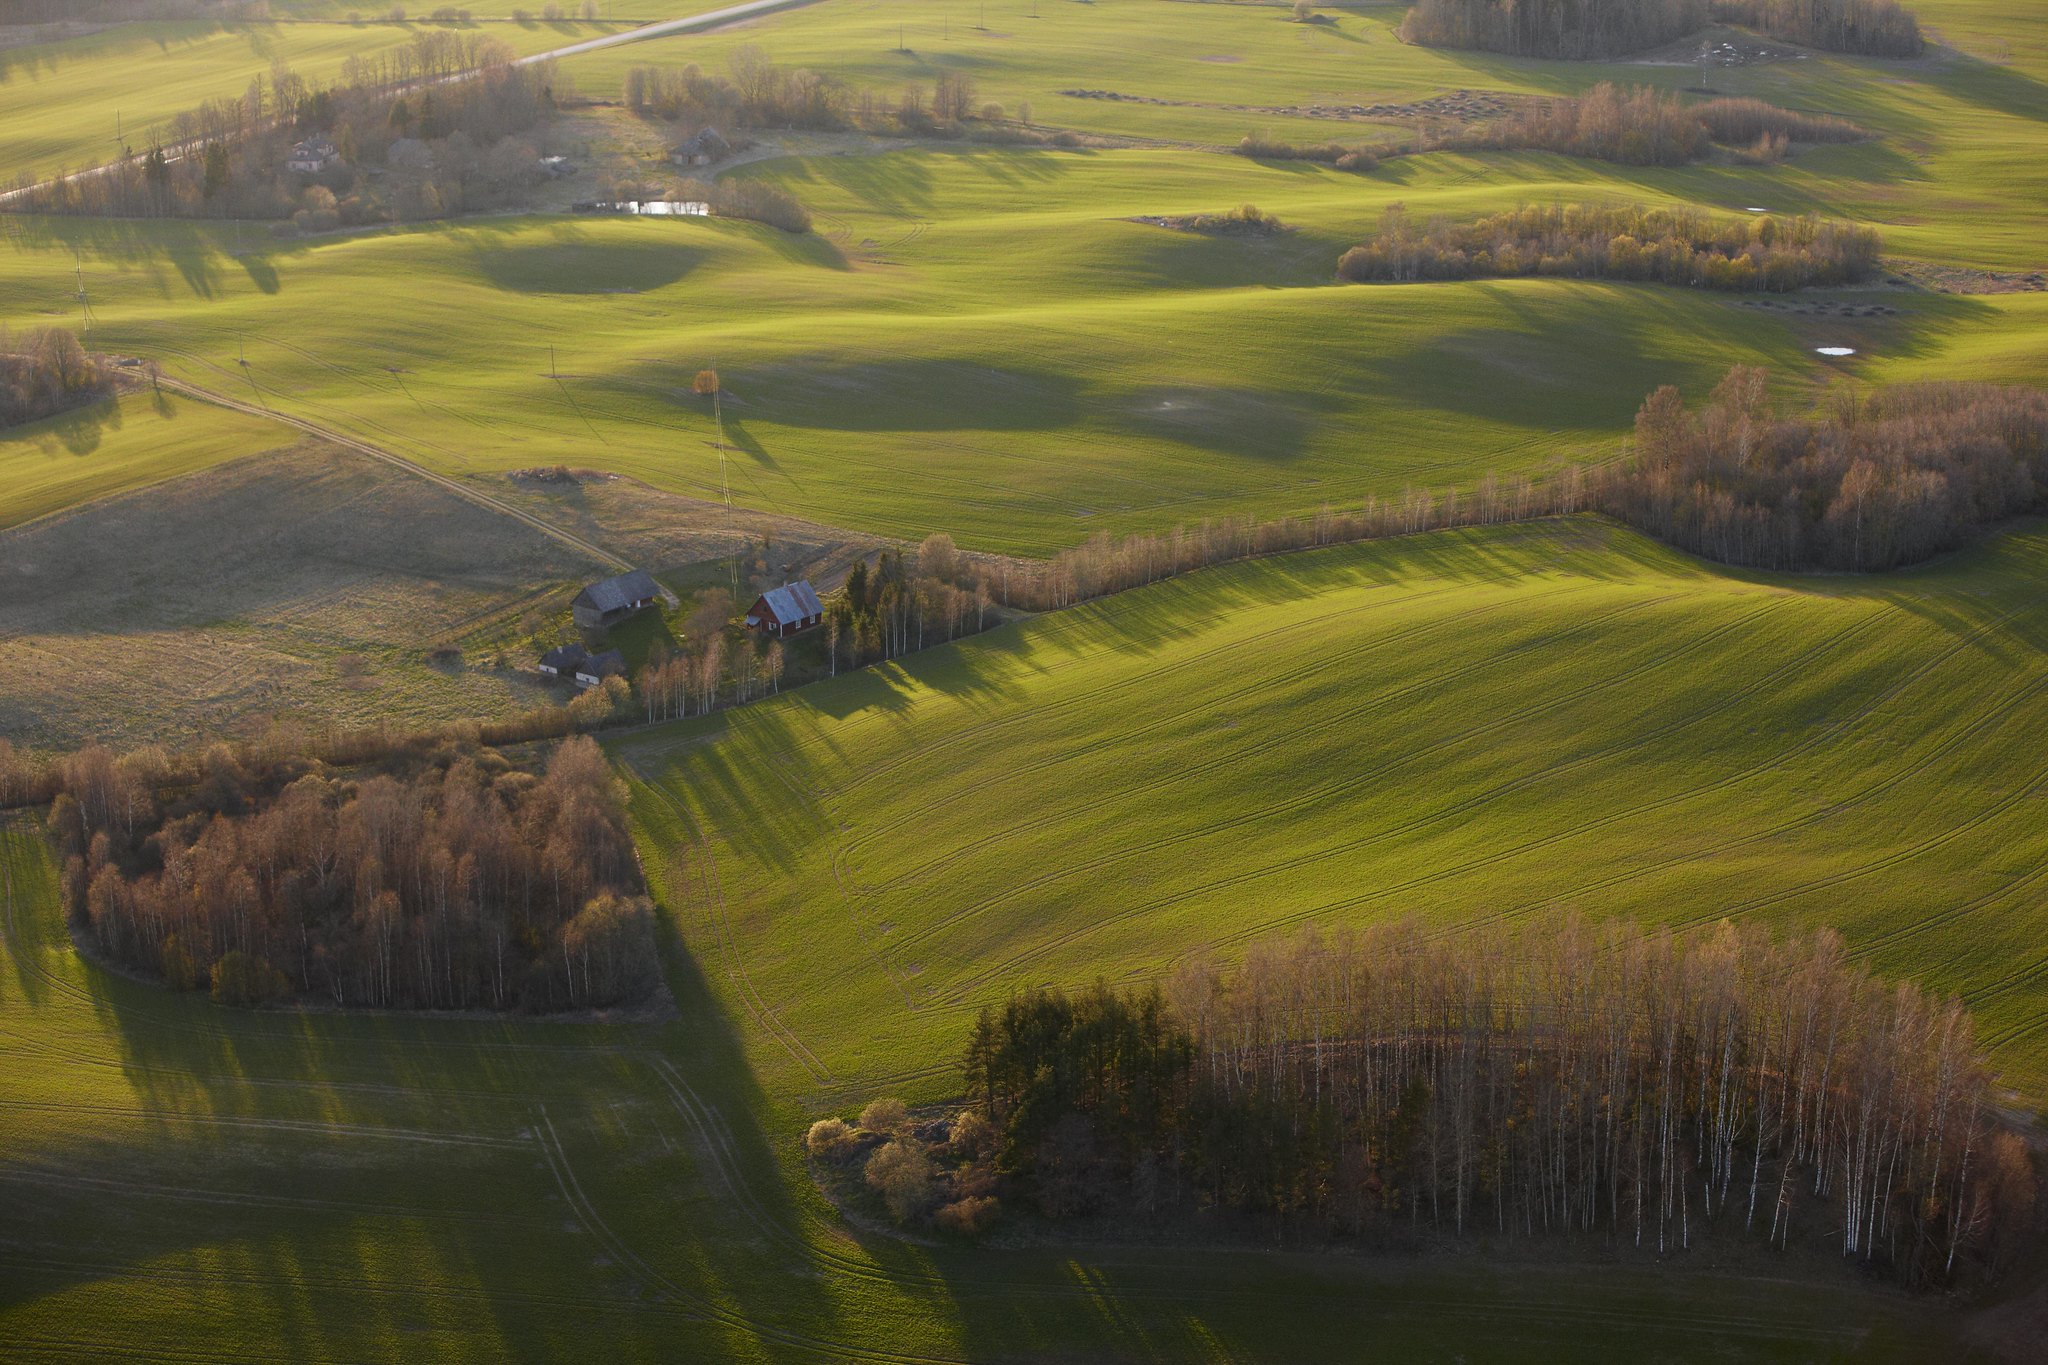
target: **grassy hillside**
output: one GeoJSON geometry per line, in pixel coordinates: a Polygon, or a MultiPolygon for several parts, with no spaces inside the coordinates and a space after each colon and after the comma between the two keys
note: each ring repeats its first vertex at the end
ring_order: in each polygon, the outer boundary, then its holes
{"type": "Polygon", "coordinates": [[[1304,1360],[1366,1352],[1409,1361],[1681,1360],[1902,1362],[1959,1357],[1949,1320],[1925,1306],[1860,1287],[1831,1267],[1602,1265],[1597,1275],[1556,1263],[1365,1260],[1303,1252],[1134,1247],[989,1249],[910,1245],[842,1224],[808,1184],[793,1139],[819,1097],[764,1089],[734,1031],[751,1028],[713,1003],[688,955],[668,961],[682,1013],[674,1021],[574,1023],[241,1012],[162,992],[86,965],[70,949],[55,904],[55,868],[30,824],[0,821],[0,1196],[0,1337],[12,1362],[181,1356],[314,1362],[725,1359],[742,1361],[1043,1359],[1304,1360]]]}
{"type": "Polygon", "coordinates": [[[650,780],[637,803],[672,906],[734,1012],[753,1015],[748,1054],[771,1087],[815,1087],[817,1074],[932,1095],[958,1082],[941,1067],[979,1007],[1025,985],[1156,978],[1185,961],[1300,928],[1411,916],[1449,932],[1474,921],[1539,923],[1569,910],[1686,926],[1748,916],[1792,933],[1833,925],[1871,966],[1964,997],[1996,1062],[2036,1106],[2048,1093],[2048,962],[2041,950],[2048,766],[2029,737],[2048,721],[2048,530],[2033,528],[1935,568],[1884,579],[1785,579],[1715,573],[1597,522],[1575,521],[1381,543],[1206,572],[622,746],[622,758],[650,780]]]}
{"type": "Polygon", "coordinates": [[[744,505],[908,537],[943,528],[975,545],[1043,552],[1094,532],[1315,506],[1613,455],[1644,393],[1665,381],[1699,394],[1733,362],[1771,364],[1791,386],[1886,364],[1886,377],[1957,374],[1957,353],[1993,349],[2001,378],[2045,380],[2039,308],[1929,295],[1891,295],[1899,315],[1839,320],[1751,307],[1739,298],[1555,280],[1377,287],[1335,286],[1333,260],[1395,198],[1422,212],[1472,213],[1533,192],[1574,195],[1562,157],[1510,158],[1523,183],[1497,184],[1479,158],[1431,157],[1392,181],[1194,153],[925,151],[773,162],[753,172],[792,188],[818,214],[822,234],[800,238],[736,222],[502,219],[284,245],[227,227],[29,220],[0,257],[0,310],[62,317],[81,255],[102,344],[158,356],[176,374],[326,421],[452,472],[482,475],[553,462],[613,469],[677,492],[717,497],[722,473],[707,407],[688,393],[689,375],[711,363],[726,376],[731,489],[744,505]],[[1272,243],[1208,238],[1125,221],[1133,216],[1222,208],[1250,198],[1300,229],[1272,243]],[[1821,361],[1809,347],[1845,341],[1868,353],[1845,368],[1821,361]]]}
{"type": "Polygon", "coordinates": [[[291,428],[167,393],[126,395],[73,410],[46,421],[0,430],[0,530],[56,511],[186,475],[226,461],[286,448],[300,438],[291,428]]]}
{"type": "MultiPolygon", "coordinates": [[[[1231,146],[1254,128],[1293,141],[1385,141],[1413,130],[1411,124],[1306,117],[1305,106],[1398,105],[1464,90],[1534,95],[1574,94],[1602,81],[1683,89],[1699,84],[1688,48],[1612,63],[1555,62],[1407,46],[1393,36],[1408,6],[1385,2],[1328,9],[1314,25],[1294,24],[1287,5],[1179,3],[1175,0],[1047,0],[945,0],[908,9],[884,0],[835,0],[830,4],[769,16],[721,33],[663,39],[572,59],[567,67],[589,93],[615,91],[630,65],[695,62],[714,70],[736,46],[753,43],[778,61],[823,70],[885,95],[955,70],[1013,115],[1028,101],[1036,122],[1122,137],[1231,146]],[[1113,91],[1139,101],[1076,97],[1076,91],[1113,91]]],[[[2048,40],[2041,17],[1992,0],[1937,0],[1912,7],[1944,42],[1919,62],[1878,61],[1821,54],[1712,72],[1712,90],[1851,118],[1880,136],[1875,143],[1812,150],[1781,167],[1700,166],[1677,172],[1566,164],[1553,174],[1613,193],[1637,186],[1722,208],[1816,209],[1879,224],[1896,253],[1984,266],[2042,269],[2038,207],[2048,193],[2048,167],[2036,152],[2048,104],[2048,40]]],[[[1528,177],[1511,164],[1486,176],[1509,198],[1528,177]]]]}
{"type": "MultiPolygon", "coordinates": [[[[117,25],[90,35],[55,42],[0,48],[0,187],[25,173],[38,177],[112,160],[121,152],[116,133],[134,150],[145,150],[158,125],[209,100],[240,97],[254,77],[269,78],[273,64],[281,62],[314,84],[334,82],[349,56],[370,55],[406,45],[415,31],[438,31],[438,25],[162,22],[117,25]]],[[[459,31],[491,33],[526,55],[628,27],[620,23],[496,24],[459,31]]]]}

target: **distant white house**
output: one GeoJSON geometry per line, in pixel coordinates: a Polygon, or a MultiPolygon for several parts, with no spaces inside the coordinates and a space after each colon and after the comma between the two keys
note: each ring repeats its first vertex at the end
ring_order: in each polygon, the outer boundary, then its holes
{"type": "Polygon", "coordinates": [[[558,646],[546,652],[537,663],[537,670],[546,675],[558,677],[566,676],[573,677],[578,669],[588,662],[590,656],[585,648],[579,644],[567,644],[558,646]]]}
{"type": "Polygon", "coordinates": [[[308,139],[294,145],[287,158],[287,166],[291,171],[316,175],[339,162],[339,152],[332,143],[324,139],[308,139]]]}

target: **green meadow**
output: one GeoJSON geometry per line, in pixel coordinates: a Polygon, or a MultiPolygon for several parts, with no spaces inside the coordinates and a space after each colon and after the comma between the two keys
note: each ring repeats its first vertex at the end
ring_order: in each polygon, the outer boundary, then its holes
{"type": "Polygon", "coordinates": [[[1409,916],[1447,932],[1478,922],[1540,926],[1568,912],[1693,927],[1744,917],[1793,935],[1830,925],[1874,971],[1914,978],[1969,1002],[1993,1061],[2033,1106],[2048,1100],[2048,959],[2041,950],[2048,764],[2027,737],[2048,721],[2048,531],[2036,525],[1935,567],[1880,579],[1768,577],[1715,571],[1599,521],[1574,519],[1286,556],[1182,578],[618,746],[641,782],[638,809],[687,942],[724,976],[729,1009],[756,1016],[751,1057],[762,1074],[799,1087],[813,1068],[942,1095],[953,1076],[926,1077],[982,1005],[1032,985],[1161,979],[1178,965],[1278,935],[1409,916]]]}
{"type": "Polygon", "coordinates": [[[0,1111],[6,1114],[0,1327],[16,1360],[147,1354],[165,1339],[206,1358],[743,1359],[1686,1360],[1965,1360],[1950,1309],[1863,1286],[1820,1255],[1576,1262],[1575,1255],[1375,1258],[1260,1246],[919,1244],[841,1220],[810,1185],[797,1143],[808,1120],[886,1092],[932,1100],[958,1091],[953,1061],[973,1009],[1021,984],[1135,980],[1299,926],[1414,914],[1449,931],[1476,918],[1630,914],[1679,925],[1747,914],[1791,930],[1832,921],[1870,965],[1964,992],[2013,1083],[2041,1095],[2040,756],[2015,739],[2041,726],[2048,534],[2033,527],[1944,566],[1880,584],[1724,576],[1588,519],[1322,551],[1199,574],[616,745],[659,900],[674,1017],[584,1023],[231,1011],[114,976],[79,959],[61,928],[47,848],[25,820],[0,828],[0,1111]]]}
{"type": "MultiPolygon", "coordinates": [[[[38,178],[116,159],[124,144],[133,151],[145,151],[153,138],[168,136],[170,118],[213,100],[238,98],[259,75],[267,83],[274,65],[282,63],[315,85],[339,81],[344,63],[352,56],[369,56],[407,46],[415,32],[443,32],[441,25],[310,23],[224,23],[195,21],[120,24],[82,37],[0,49],[0,184],[10,184],[24,173],[38,178]]],[[[495,24],[454,30],[498,36],[524,56],[623,29],[626,24],[566,22],[551,24],[495,24]]]]}
{"type": "MultiPolygon", "coordinates": [[[[1254,129],[1297,142],[1385,143],[1409,133],[1397,125],[1260,112],[1301,106],[1406,103],[1458,90],[1534,95],[1572,94],[1601,82],[1695,88],[1698,69],[1684,61],[1555,62],[1408,46],[1394,36],[1407,6],[1385,3],[1326,8],[1319,24],[1294,24],[1285,5],[1136,0],[945,0],[912,8],[882,0],[835,0],[707,34],[658,39],[573,58],[564,64],[587,93],[615,92],[629,66],[697,63],[715,71],[740,44],[753,44],[782,64],[808,66],[888,96],[952,70],[973,78],[980,95],[1015,116],[1027,102],[1037,124],[1175,145],[1232,146],[1254,129]],[[1079,98],[1074,91],[1112,91],[1166,104],[1079,98]]],[[[1712,90],[1850,118],[1878,136],[1870,143],[1807,150],[1783,166],[1705,165],[1675,170],[1618,167],[1563,159],[1492,158],[1462,165],[1462,174],[1496,188],[1508,202],[1565,195],[1673,197],[1727,210],[1815,211],[1875,223],[1898,254],[1998,268],[2040,269],[2040,206],[2048,196],[2048,169],[2036,149],[2048,108],[2048,22],[1993,0],[1935,0],[1912,7],[1940,41],[1927,58],[1907,63],[1810,54],[1803,59],[1714,71],[1712,90]]],[[[1427,160],[1385,167],[1374,179],[1397,186],[1437,184],[1427,160]]]]}
{"type": "Polygon", "coordinates": [[[1893,293],[1897,316],[1821,319],[1760,309],[1727,295],[1560,280],[1356,287],[1333,283],[1333,260],[1393,201],[1466,216],[1530,196],[1582,195],[1563,158],[1433,156],[1404,166],[1405,183],[1187,151],[1031,151],[943,148],[771,162],[748,171],[794,190],[816,213],[821,232],[803,238],[733,222],[501,217],[292,243],[224,225],[22,220],[0,252],[0,310],[29,322],[75,316],[76,269],[82,260],[99,346],[157,357],[175,375],[336,427],[448,472],[478,477],[552,463],[601,468],[713,499],[726,482],[743,505],[912,538],[943,529],[976,546],[1044,554],[1106,529],[1163,528],[1223,515],[1309,513],[1319,506],[1614,457],[1644,394],[1666,381],[1699,395],[1733,363],[1770,365],[1793,402],[1838,379],[1948,377],[1967,362],[2014,382],[2043,377],[2042,313],[2033,296],[2006,301],[1893,293]],[[1127,221],[1139,215],[1215,210],[1250,199],[1298,227],[1275,241],[1208,238],[1127,221]],[[689,377],[708,365],[725,377],[726,458],[689,377]],[[1867,354],[1844,367],[1810,352],[1845,340],[1867,354]],[[1523,177],[1505,185],[1487,176],[1509,165],[1523,177]]]}
{"type": "Polygon", "coordinates": [[[291,446],[298,437],[296,430],[167,392],[129,395],[77,409],[46,421],[0,432],[0,528],[201,471],[227,461],[291,446]]]}

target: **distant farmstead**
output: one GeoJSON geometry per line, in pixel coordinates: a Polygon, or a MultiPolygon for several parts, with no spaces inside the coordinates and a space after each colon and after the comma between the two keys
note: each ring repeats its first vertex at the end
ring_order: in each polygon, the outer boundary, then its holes
{"type": "Polygon", "coordinates": [[[636,570],[591,584],[579,593],[572,603],[572,616],[577,627],[592,629],[608,625],[652,604],[660,594],[660,589],[650,575],[643,571],[636,570]]]}
{"type": "Polygon", "coordinates": [[[769,591],[757,598],[744,619],[748,627],[778,638],[784,637],[816,625],[822,620],[823,606],[809,580],[800,580],[769,591]]]}
{"type": "Polygon", "coordinates": [[[685,167],[707,165],[731,155],[731,144],[714,128],[706,127],[670,150],[670,158],[675,165],[685,167]]]}
{"type": "Polygon", "coordinates": [[[323,139],[310,139],[295,144],[288,155],[287,164],[290,170],[301,173],[316,174],[327,169],[339,161],[338,151],[332,143],[323,139]]]}

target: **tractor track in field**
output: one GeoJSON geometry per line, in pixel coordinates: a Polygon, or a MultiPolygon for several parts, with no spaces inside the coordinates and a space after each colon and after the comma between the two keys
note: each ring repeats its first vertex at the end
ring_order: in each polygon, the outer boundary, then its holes
{"type": "Polygon", "coordinates": [[[712,907],[714,931],[727,974],[756,1023],[782,1046],[817,1082],[832,1080],[829,1069],[780,1018],[753,983],[731,924],[721,881],[707,838],[681,804],[658,782],[628,759],[627,763],[643,787],[651,791],[677,821],[679,832],[694,843],[702,868],[695,876],[704,888],[704,901],[712,907]]]}
{"type": "Polygon", "coordinates": [[[439,474],[414,461],[315,422],[231,398],[208,389],[166,376],[160,380],[163,386],[193,398],[245,414],[279,422],[400,469],[479,506],[519,522],[605,566],[624,572],[632,567],[628,561],[533,514],[446,475],[439,474]]]}
{"type": "MultiPolygon", "coordinates": [[[[1301,806],[1310,806],[1365,785],[1428,755],[1519,723],[1531,717],[1620,685],[1647,671],[1667,665],[1675,655],[1663,654],[1646,660],[1626,670],[1550,696],[1536,706],[1470,728],[1417,749],[1407,749],[1376,766],[1355,771],[1258,809],[1133,847],[1132,853],[1143,855],[1192,839],[1211,837],[1301,806]]],[[[1656,607],[1676,599],[1676,593],[1618,607],[1582,622],[1579,626],[1547,640],[1533,641],[1503,656],[1495,656],[1401,688],[1345,712],[1332,713],[1332,724],[1414,692],[1439,687],[1501,662],[1522,650],[1548,646],[1577,634],[1597,630],[1613,618],[1631,611],[1656,607]]],[[[1686,644],[1685,650],[1703,647],[1767,613],[1777,604],[1766,602],[1686,644]]],[[[1379,833],[1376,837],[1390,837],[1465,810],[1470,801],[1379,833]]],[[[1039,883],[1121,859],[1122,850],[1070,869],[1061,869],[1040,879],[1039,883]]],[[[1227,766],[1236,756],[1236,751],[1213,762],[1175,772],[1175,782],[1185,773],[1198,773],[1227,766]]],[[[1568,767],[1610,756],[1619,746],[1579,756],[1568,767]]],[[[1490,800],[1521,785],[1517,783],[1492,789],[1472,800],[1490,800]]],[[[1274,739],[1243,752],[1267,752],[1286,741],[1274,739]]],[[[1700,711],[1687,718],[1686,724],[1705,718],[1715,711],[1700,711]]],[[[1087,810],[1116,798],[1107,796],[1079,809],[1087,810]]],[[[983,907],[969,907],[976,914],[983,907]]]]}
{"type": "MultiPolygon", "coordinates": [[[[1818,731],[1784,752],[1699,787],[1672,793],[1666,797],[1433,873],[1423,874],[1390,888],[1265,921],[1214,941],[1210,946],[1234,945],[1329,911],[1351,909],[1379,898],[1459,876],[1578,836],[1620,821],[1728,789],[1815,749],[1865,721],[1908,687],[2014,614],[2016,610],[1986,623],[1889,687],[1856,714],[1818,731]]],[[[1691,862],[1707,860],[1814,824],[1919,774],[1999,716],[1986,715],[1943,740],[1935,750],[1908,768],[1897,769],[1853,797],[1698,852],[1680,855],[1446,927],[1439,934],[1455,934],[1516,919],[1534,911],[1691,862]]],[[[2029,691],[2038,692],[2048,684],[2046,676],[2029,691]]]]}
{"type": "MultiPolygon", "coordinates": [[[[1322,860],[1352,853],[1357,849],[1434,825],[1532,785],[1554,779],[1559,773],[1624,754],[1648,740],[1675,733],[1736,704],[1744,693],[1754,691],[1868,628],[1881,614],[1876,614],[1843,628],[1826,641],[1754,680],[1744,691],[1728,695],[1718,706],[1684,716],[1644,735],[1634,736],[1553,766],[1478,793],[1454,806],[1424,814],[1401,824],[1320,850],[1312,857],[1322,860]]],[[[1138,907],[1116,913],[1034,945],[950,985],[946,1000],[957,1003],[999,973],[1013,970],[1111,924],[1166,907],[1178,901],[1264,878],[1282,870],[1282,865],[1266,865],[1156,898],[1138,907]]],[[[1355,908],[1354,901],[1344,901],[1263,923],[1257,930],[1246,930],[1203,944],[1203,949],[1239,942],[1271,927],[1335,909],[1355,908]]],[[[1355,900],[1359,905],[1469,870],[1462,866],[1434,874],[1428,874],[1355,900]]],[[[1439,742],[1449,745],[1515,722],[1536,711],[1530,709],[1439,742]]],[[[1771,603],[1699,638],[1702,644],[1733,631],[1770,608],[1771,603]]],[[[1219,828],[1232,828],[1264,815],[1256,812],[1223,823],[1219,828]]],[[[1667,654],[1638,666],[1631,674],[1667,663],[1672,656],[1667,654]]],[[[1581,694],[1599,690],[1601,686],[1626,681],[1628,674],[1578,690],[1581,694]]],[[[1404,754],[1375,772],[1409,761],[1416,754],[1404,754]]],[[[1204,838],[1216,829],[1195,833],[1204,838]]]]}
{"type": "MultiPolygon", "coordinates": [[[[1405,683],[1322,715],[1322,724],[1336,725],[1420,693],[1438,689],[1531,651],[1549,649],[1599,628],[1616,616],[1674,601],[1676,593],[1625,604],[1581,621],[1562,632],[1532,639],[1507,650],[1442,673],[1405,683]]],[[[1118,746],[1184,720],[1184,716],[1170,715],[1149,724],[1062,750],[1057,756],[1005,770],[1005,780],[1013,780],[1118,746]]],[[[1392,767],[1498,725],[1485,726],[1406,754],[1375,769],[1347,775],[1264,808],[1261,816],[1307,804],[1352,788],[1392,767]]],[[[1129,789],[1106,793],[1077,806],[1046,811],[1038,816],[989,835],[992,841],[1037,832],[1071,818],[1115,803],[1131,794],[1129,789]]],[[[1278,736],[1174,770],[1174,782],[1215,772],[1294,742],[1292,736],[1278,736]]],[[[1319,671],[1342,668],[1342,659],[1326,659],[1270,677],[1262,676],[1258,685],[1225,694],[1208,711],[1310,676],[1319,671]]],[[[938,856],[866,892],[902,889],[941,871],[977,850],[965,847],[938,856]]],[[[1374,641],[1375,649],[1396,645],[1407,636],[1494,610],[1498,603],[1374,641]]],[[[1549,699],[1548,706],[1640,673],[1640,666],[1603,683],[1594,683],[1549,699]]],[[[873,831],[864,831],[861,840],[847,842],[852,853],[874,841],[873,831]]],[[[942,801],[938,807],[920,807],[918,817],[950,804],[942,801]]],[[[886,829],[891,834],[914,816],[886,829]]],[[[1137,791],[1157,790],[1158,783],[1137,791]]]]}
{"type": "MultiPolygon", "coordinates": [[[[1791,749],[1705,785],[1676,792],[1657,800],[1448,867],[1414,876],[1398,883],[1251,924],[1176,955],[1176,962],[1195,952],[1233,947],[1310,919],[1345,911],[1451,879],[1567,841],[1591,831],[1736,785],[1810,750],[1858,723],[1909,685],[2012,616],[2014,612],[1987,622],[1888,688],[1858,714],[1815,733],[1791,749]]],[[[1574,888],[1572,893],[1549,896],[1446,927],[1441,933],[1454,934],[1515,918],[1539,908],[1640,877],[1646,872],[1701,859],[1767,838],[1821,817],[1817,814],[1805,821],[1792,821],[1701,853],[1670,859],[1652,869],[1639,869],[1574,888]]],[[[1227,876],[1117,913],[1021,952],[999,967],[1008,970],[1045,955],[1113,923],[1153,911],[1175,900],[1211,893],[1274,872],[1271,867],[1227,876]]],[[[1317,856],[1326,857],[1349,851],[1342,844],[1317,856]]],[[[1911,774],[1902,772],[1890,780],[1898,782],[1911,774]]]]}
{"type": "MultiPolygon", "coordinates": [[[[1264,821],[1280,813],[1314,805],[1369,784],[1416,759],[1571,700],[1581,694],[1604,689],[1663,662],[1653,658],[1626,673],[1550,698],[1542,707],[1497,720],[1417,749],[1404,751],[1375,766],[1353,771],[1316,787],[1203,826],[1128,845],[1080,862],[1061,865],[1029,879],[1005,886],[999,893],[962,908],[906,937],[903,945],[916,944],[962,921],[974,919],[993,907],[1056,882],[1138,858],[1146,858],[1191,841],[1201,840],[1264,821]]],[[[1332,724],[1429,687],[1439,687],[1502,661],[1498,656],[1459,667],[1420,683],[1405,686],[1329,717],[1332,724]]],[[[1532,649],[1596,629],[1611,618],[1672,600],[1676,594],[1618,606],[1545,641],[1533,641],[1523,648],[1532,649]]],[[[1171,777],[1137,788],[1136,792],[1159,791],[1187,776],[1225,768],[1237,759],[1237,750],[1211,761],[1175,771],[1171,777]]],[[[1099,798],[1083,811],[1132,795],[1132,789],[1099,798]]],[[[1278,738],[1246,752],[1267,752],[1286,741],[1278,738]]],[[[1408,829],[1407,825],[1380,832],[1375,838],[1389,838],[1408,829]]],[[[963,991],[951,989],[944,998],[958,1002],[963,991]]],[[[1744,619],[1763,614],[1769,604],[1751,611],[1744,619]]],[[[966,990],[980,983],[976,976],[967,980],[966,990]]]]}

